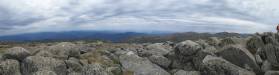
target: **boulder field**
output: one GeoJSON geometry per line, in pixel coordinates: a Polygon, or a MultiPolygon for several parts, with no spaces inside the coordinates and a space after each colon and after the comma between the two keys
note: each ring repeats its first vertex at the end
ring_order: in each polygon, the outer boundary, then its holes
{"type": "Polygon", "coordinates": [[[260,34],[256,34],[246,38],[234,37],[221,38],[211,37],[207,39],[195,40],[197,41],[187,40],[176,43],[171,42],[157,43],[126,44],[115,43],[99,44],[87,44],[66,42],[56,43],[50,45],[46,45],[31,47],[15,47],[7,49],[0,57],[0,75],[279,75],[279,34],[267,32],[260,34]]]}

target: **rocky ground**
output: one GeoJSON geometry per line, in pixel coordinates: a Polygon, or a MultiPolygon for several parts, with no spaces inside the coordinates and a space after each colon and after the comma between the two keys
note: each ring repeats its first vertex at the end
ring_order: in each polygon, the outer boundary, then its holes
{"type": "Polygon", "coordinates": [[[209,39],[194,41],[188,40],[178,43],[169,42],[148,44],[149,43],[141,44],[108,43],[86,43],[88,44],[80,43],[75,43],[65,42],[54,44],[43,44],[31,46],[15,47],[7,49],[0,55],[0,75],[279,75],[279,34],[275,33],[265,33],[261,34],[256,34],[250,37],[246,38],[231,37],[225,38],[217,38],[213,37],[209,39]]]}

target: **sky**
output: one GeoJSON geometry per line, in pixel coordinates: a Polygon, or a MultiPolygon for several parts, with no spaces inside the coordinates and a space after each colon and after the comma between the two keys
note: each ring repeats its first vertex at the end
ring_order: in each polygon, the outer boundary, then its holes
{"type": "Polygon", "coordinates": [[[0,0],[0,35],[9,35],[29,33],[46,32],[76,31],[84,30],[105,31],[146,32],[187,32],[191,31],[198,32],[227,32],[250,33],[260,32],[275,31],[275,28],[279,22],[279,0],[0,0]]]}

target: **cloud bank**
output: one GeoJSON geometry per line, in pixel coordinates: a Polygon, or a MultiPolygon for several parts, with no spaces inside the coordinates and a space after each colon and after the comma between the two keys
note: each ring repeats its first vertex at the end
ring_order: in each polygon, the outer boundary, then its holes
{"type": "Polygon", "coordinates": [[[249,33],[269,31],[274,31],[279,18],[279,9],[278,0],[0,0],[0,34],[5,35],[40,32],[52,32],[67,31],[82,30],[123,31],[146,32],[162,31],[171,32],[185,32],[189,31],[204,32],[220,32],[225,31],[232,32],[249,33]]]}

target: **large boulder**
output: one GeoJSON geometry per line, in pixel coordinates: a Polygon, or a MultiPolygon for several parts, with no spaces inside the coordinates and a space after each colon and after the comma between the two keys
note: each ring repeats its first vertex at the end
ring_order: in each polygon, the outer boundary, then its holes
{"type": "Polygon", "coordinates": [[[60,43],[56,45],[50,46],[47,50],[54,55],[55,58],[64,59],[66,59],[70,57],[79,57],[80,53],[79,47],[78,47],[74,44],[67,42],[64,42],[60,43]]]}
{"type": "Polygon", "coordinates": [[[125,72],[126,71],[133,72],[134,74],[135,75],[170,75],[169,73],[160,67],[152,63],[147,59],[146,58],[142,58],[138,56],[132,52],[131,51],[125,54],[120,56],[119,59],[120,57],[120,62],[125,72]]]}
{"type": "Polygon", "coordinates": [[[201,47],[198,43],[188,40],[183,42],[182,42],[176,45],[175,49],[174,51],[177,58],[177,60],[178,60],[183,63],[187,63],[193,59],[196,53],[198,53],[201,49],[202,51],[202,45],[201,47]]]}
{"type": "Polygon", "coordinates": [[[151,61],[151,62],[156,64],[164,68],[168,68],[171,63],[171,61],[167,58],[163,56],[157,55],[153,55],[147,58],[151,61]]]}
{"type": "Polygon", "coordinates": [[[0,75],[21,75],[20,69],[20,65],[18,61],[16,60],[15,60],[8,59],[4,61],[0,61],[0,75]]]}
{"type": "Polygon", "coordinates": [[[199,71],[189,71],[179,70],[172,75],[201,75],[199,71]]]}
{"type": "Polygon", "coordinates": [[[38,71],[44,70],[51,71],[55,72],[57,75],[66,75],[67,71],[67,67],[64,61],[49,57],[33,56],[29,56],[31,57],[28,57],[24,60],[23,61],[21,65],[21,68],[23,75],[31,75],[38,71]]]}
{"type": "Polygon", "coordinates": [[[15,47],[11,48],[7,50],[6,51],[3,55],[3,58],[6,59],[13,59],[21,61],[28,56],[30,56],[30,52],[27,50],[21,47],[15,47]]]}
{"type": "Polygon", "coordinates": [[[254,56],[247,50],[246,49],[239,46],[228,46],[226,47],[221,51],[216,54],[218,55],[230,62],[236,65],[246,69],[250,69],[256,72],[260,72],[260,68],[256,62],[254,56]]]}
{"type": "Polygon", "coordinates": [[[175,53],[178,54],[185,56],[188,56],[193,55],[198,52],[198,51],[202,49],[202,48],[198,43],[188,40],[183,42],[182,42],[178,44],[177,45],[175,48],[175,53]]]}
{"type": "Polygon", "coordinates": [[[226,60],[219,57],[211,56],[212,55],[208,55],[204,58],[203,62],[204,68],[203,66],[202,73],[205,75],[254,75],[256,74],[252,72],[237,66],[227,61],[226,60]]]}

